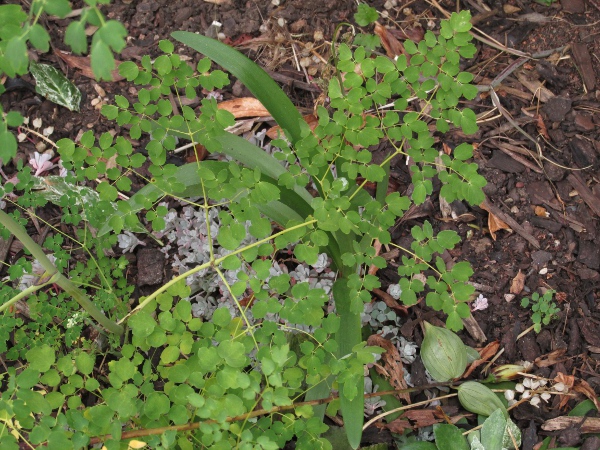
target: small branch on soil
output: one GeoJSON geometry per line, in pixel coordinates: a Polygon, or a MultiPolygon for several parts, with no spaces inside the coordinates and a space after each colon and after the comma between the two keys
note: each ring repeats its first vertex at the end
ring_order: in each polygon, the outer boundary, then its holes
{"type": "Polygon", "coordinates": [[[516,232],[529,242],[532,245],[537,249],[540,249],[540,245],[537,239],[529,233],[515,220],[510,216],[506,214],[500,209],[494,205],[487,198],[484,203],[489,210],[496,216],[507,224],[516,232]]]}

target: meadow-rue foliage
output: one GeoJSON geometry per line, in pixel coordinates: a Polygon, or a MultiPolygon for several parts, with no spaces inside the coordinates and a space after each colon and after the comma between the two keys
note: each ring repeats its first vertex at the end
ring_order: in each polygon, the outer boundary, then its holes
{"type": "MultiPolygon", "coordinates": [[[[398,324],[398,315],[382,302],[371,305],[371,291],[381,285],[370,269],[387,267],[374,243],[400,248],[399,280],[388,292],[408,307],[424,298],[427,305],[446,314],[448,329],[458,330],[470,314],[469,299],[475,290],[467,282],[473,271],[465,261],[448,267],[440,255],[461,241],[453,230],[436,231],[429,221],[411,228],[412,243],[406,249],[393,242],[389,230],[413,204],[422,204],[433,192],[433,178],[441,181],[441,197],[481,204],[485,180],[478,174],[469,143],[456,144],[450,155],[436,150],[431,128],[442,134],[454,126],[469,134],[477,129],[475,113],[459,102],[477,96],[472,74],[461,71],[460,59],[474,56],[469,12],[461,12],[442,22],[439,36],[428,30],[420,43],[405,41],[406,54],[392,59],[372,53],[369,46],[341,43],[335,47],[335,72],[327,87],[328,104],[316,107],[317,125],[312,131],[279,87],[254,63],[225,45],[193,33],[175,32],[172,37],[207,55],[246,84],[281,126],[282,133],[267,150],[225,131],[236,122],[230,113],[217,107],[216,95],[204,97],[195,111],[182,100],[223,88],[230,80],[224,71],[211,69],[211,60],[202,58],[193,67],[182,60],[171,41],[160,41],[161,55],[119,65],[119,74],[137,87],[135,99],[117,95],[113,104],[102,107],[102,115],[118,124],[123,134],[84,132],[77,142],[63,138],[55,143],[62,175],[41,177],[54,166],[47,154],[35,154],[30,167],[20,164],[16,181],[4,183],[0,193],[10,205],[10,216],[0,211],[3,238],[13,233],[43,266],[42,278],[35,281],[26,278],[35,273],[30,257],[23,257],[11,266],[0,290],[4,316],[0,324],[0,350],[11,363],[3,376],[1,448],[16,449],[20,440],[50,448],[82,448],[101,442],[107,449],[119,449],[121,439],[137,437],[153,448],[280,448],[295,437],[297,448],[331,448],[323,421],[324,409],[301,403],[340,395],[329,412],[342,412],[350,445],[359,446],[365,413],[383,405],[383,400],[364,402],[365,368],[383,350],[367,346],[362,337],[363,323],[378,328],[382,334],[398,324]],[[145,297],[129,282],[130,266],[126,254],[142,243],[160,245],[171,261],[172,278],[145,297]],[[38,244],[25,233],[26,210],[34,211],[50,202],[61,208],[64,227],[47,224],[52,231],[38,244]],[[210,159],[177,167],[167,162],[168,154],[186,140],[203,145],[211,154],[210,159]],[[410,194],[387,192],[390,164],[395,157],[406,160],[413,185],[410,194]],[[373,163],[370,148],[384,143],[389,151],[382,163],[373,163]],[[133,177],[146,181],[144,187],[132,195],[133,177]],[[374,197],[365,191],[366,182],[378,185],[374,197]],[[144,153],[133,148],[132,141],[147,142],[144,153]],[[13,305],[27,306],[14,315],[13,305]]],[[[95,6],[83,10],[81,19],[69,25],[65,38],[79,53],[88,50],[81,39],[87,23],[101,27],[92,40],[92,68],[108,78],[113,52],[123,48],[124,29],[116,21],[105,21],[95,6]]],[[[0,18],[9,15],[43,37],[36,23],[16,5],[0,5],[0,18]]],[[[0,59],[0,68],[10,76],[27,70],[26,50],[18,60],[0,59]]],[[[394,343],[408,362],[416,357],[415,345],[396,336],[394,343]]],[[[67,1],[43,2],[48,13],[64,16],[70,11],[67,1]]],[[[356,20],[365,26],[377,19],[377,12],[361,4],[356,20]]],[[[4,118],[10,127],[20,127],[24,119],[8,113],[4,118]]],[[[15,154],[15,138],[0,153],[6,161],[15,154]]],[[[447,379],[461,375],[467,361],[461,350],[461,363],[447,379]]],[[[10,46],[26,49],[25,42],[11,40],[10,46]]],[[[33,46],[42,43],[30,33],[33,46]]]]}

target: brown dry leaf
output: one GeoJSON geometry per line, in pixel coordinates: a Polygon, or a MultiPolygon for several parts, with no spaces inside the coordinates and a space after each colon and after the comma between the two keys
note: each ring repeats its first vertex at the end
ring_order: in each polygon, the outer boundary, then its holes
{"type": "MultiPolygon", "coordinates": [[[[570,391],[573,387],[575,383],[575,377],[571,375],[566,375],[560,371],[553,381],[556,383],[562,383],[570,391]]],[[[560,409],[564,408],[572,397],[568,395],[560,395],[560,402],[558,406],[560,409]]]]}
{"type": "Polygon", "coordinates": [[[233,114],[236,119],[250,117],[261,117],[270,116],[270,114],[260,101],[255,98],[249,97],[242,98],[238,98],[222,102],[218,104],[218,109],[225,110],[233,114]]]}
{"type": "Polygon", "coordinates": [[[480,358],[472,363],[471,364],[461,378],[466,378],[479,366],[491,358],[496,354],[498,350],[500,345],[500,341],[493,341],[480,350],[479,349],[480,358]]]}
{"type": "MultiPolygon", "coordinates": [[[[392,342],[378,335],[371,335],[367,341],[368,345],[373,346],[377,346],[382,348],[386,351],[382,355],[382,362],[385,366],[384,368],[379,365],[374,366],[379,374],[387,378],[394,389],[407,389],[407,385],[404,377],[403,364],[398,350],[392,342]]],[[[397,393],[396,395],[410,405],[410,397],[408,393],[397,393]]]]}
{"type": "MultiPolygon", "coordinates": [[[[115,168],[118,166],[116,159],[117,159],[118,154],[114,154],[106,160],[106,169],[110,169],[115,168]]],[[[104,158],[99,158],[102,159],[104,158]]]]}
{"type": "Polygon", "coordinates": [[[204,0],[205,2],[214,4],[219,5],[223,5],[228,4],[232,1],[230,0],[204,0]]]}
{"type": "Polygon", "coordinates": [[[573,390],[582,394],[592,401],[597,410],[600,411],[600,404],[593,388],[589,384],[589,383],[582,379],[577,379],[575,385],[573,386],[573,390]]]}
{"type": "Polygon", "coordinates": [[[547,210],[543,207],[539,206],[535,206],[534,211],[535,215],[539,217],[547,218],[548,216],[547,210]]]}
{"type": "Polygon", "coordinates": [[[551,140],[547,130],[547,128],[543,120],[542,116],[538,114],[537,116],[536,114],[536,123],[538,131],[547,141],[551,140]]]}
{"type": "Polygon", "coordinates": [[[413,424],[414,429],[420,429],[427,426],[431,426],[437,423],[444,421],[445,416],[447,417],[448,412],[441,413],[435,409],[421,409],[419,410],[409,410],[405,412],[404,417],[408,418],[413,424]]]}
{"type": "Polygon", "coordinates": [[[406,307],[402,305],[388,293],[378,288],[373,288],[372,292],[385,302],[388,307],[404,316],[408,316],[408,311],[406,307]]]}
{"type": "Polygon", "coordinates": [[[424,38],[425,30],[419,25],[417,25],[412,27],[408,27],[404,29],[400,29],[390,28],[386,30],[396,38],[400,40],[411,40],[416,43],[420,42],[424,38]]]}
{"type": "Polygon", "coordinates": [[[187,163],[192,163],[205,160],[204,159],[208,156],[208,152],[205,146],[199,143],[193,146],[194,151],[187,154],[185,159],[187,163]]]}
{"type": "MultiPolygon", "coordinates": [[[[318,118],[312,114],[309,114],[302,117],[308,125],[313,132],[318,124],[318,118]]],[[[267,131],[266,134],[270,139],[276,139],[283,134],[279,126],[274,126],[267,131]]]]}
{"type": "Polygon", "coordinates": [[[403,44],[395,38],[392,34],[388,32],[387,28],[383,26],[376,21],[374,30],[375,34],[379,36],[383,46],[385,49],[388,57],[393,58],[402,54],[406,54],[403,44]]]}
{"type": "Polygon", "coordinates": [[[519,270],[518,274],[513,278],[510,289],[510,293],[512,294],[516,294],[517,295],[521,293],[524,288],[525,284],[526,277],[524,273],[519,270]]]}
{"type": "Polygon", "coordinates": [[[446,155],[450,155],[452,152],[452,150],[450,146],[449,146],[444,142],[442,142],[442,145],[443,151],[446,155]]]}
{"type": "Polygon", "coordinates": [[[405,419],[398,418],[387,424],[382,424],[382,428],[388,429],[390,432],[395,433],[400,435],[404,434],[404,430],[409,429],[413,430],[413,428],[409,421],[405,419]]]}
{"type": "Polygon", "coordinates": [[[521,10],[519,7],[512,5],[508,4],[504,4],[503,9],[503,11],[507,14],[512,14],[521,10]]]}
{"type": "MultiPolygon", "coordinates": [[[[91,79],[95,79],[91,66],[90,57],[85,57],[75,56],[66,52],[58,50],[56,53],[67,65],[73,68],[81,70],[82,75],[86,76],[86,77],[91,79]]],[[[118,69],[112,70],[112,81],[120,81],[124,79],[119,73],[118,69]]],[[[116,67],[118,67],[121,61],[115,60],[116,67]]]]}
{"type": "Polygon", "coordinates": [[[498,350],[500,345],[500,341],[495,341],[491,342],[479,351],[481,360],[485,361],[491,358],[496,354],[498,350]]]}
{"type": "MultiPolygon", "coordinates": [[[[373,246],[375,249],[375,256],[377,256],[380,254],[382,245],[378,238],[373,242],[373,246]]],[[[377,266],[373,264],[373,265],[370,266],[368,273],[371,275],[376,275],[377,271],[379,270],[377,266]]]]}
{"type": "Polygon", "coordinates": [[[563,356],[566,352],[566,348],[560,348],[549,353],[541,356],[537,358],[534,362],[537,367],[548,367],[558,363],[564,360],[563,356]]]}
{"type": "Polygon", "coordinates": [[[503,221],[494,215],[487,207],[486,203],[484,202],[479,205],[480,207],[488,212],[488,227],[491,237],[496,241],[496,232],[503,229],[505,230],[512,231],[512,229],[503,221]]]}

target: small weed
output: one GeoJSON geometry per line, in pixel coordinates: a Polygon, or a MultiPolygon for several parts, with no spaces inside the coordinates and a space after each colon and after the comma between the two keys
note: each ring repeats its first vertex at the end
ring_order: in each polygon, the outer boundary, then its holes
{"type": "Polygon", "coordinates": [[[532,294],[531,299],[527,297],[523,298],[520,305],[525,308],[530,307],[533,312],[532,316],[532,320],[534,324],[534,329],[538,334],[541,330],[542,324],[547,326],[559,310],[556,304],[553,300],[554,290],[548,290],[541,296],[536,292],[532,294]]]}

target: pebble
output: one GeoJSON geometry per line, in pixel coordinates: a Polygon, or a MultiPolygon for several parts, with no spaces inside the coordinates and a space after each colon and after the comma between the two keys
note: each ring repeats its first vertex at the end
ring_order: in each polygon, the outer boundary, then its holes
{"type": "Polygon", "coordinates": [[[541,109],[547,114],[549,119],[553,122],[562,122],[565,118],[566,114],[571,110],[572,100],[568,98],[564,97],[551,97],[541,109]]]}

